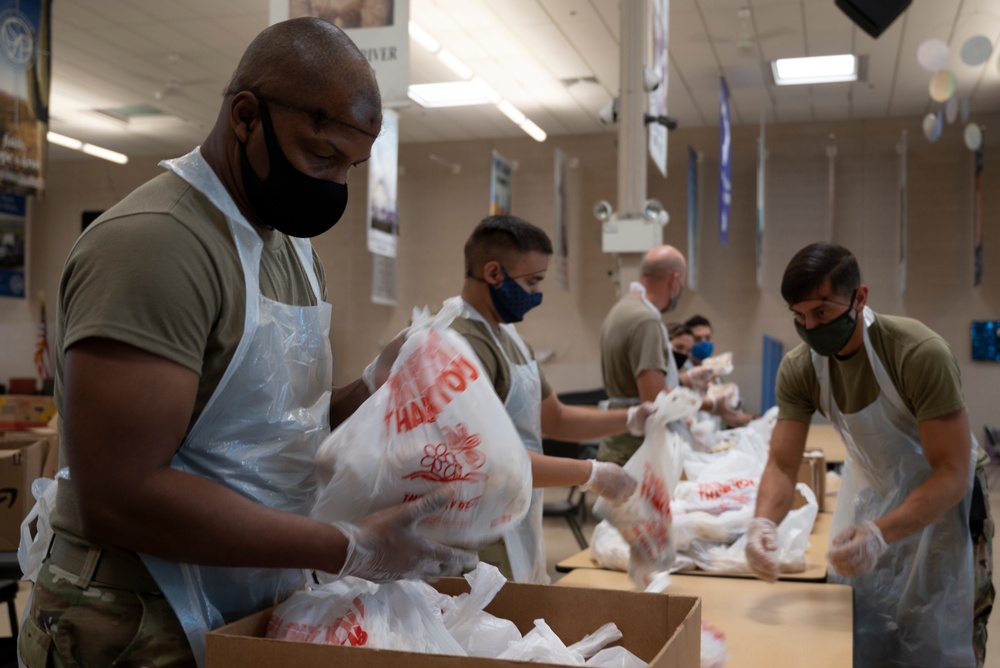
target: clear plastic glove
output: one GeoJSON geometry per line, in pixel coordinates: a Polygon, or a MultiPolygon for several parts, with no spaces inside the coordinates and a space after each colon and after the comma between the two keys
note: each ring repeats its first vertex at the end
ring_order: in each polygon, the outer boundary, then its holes
{"type": "Polygon", "coordinates": [[[615,505],[622,503],[633,495],[638,485],[637,481],[619,465],[611,462],[604,462],[593,460],[592,469],[588,481],[579,487],[581,491],[588,491],[592,490],[615,505]]]}
{"type": "Polygon", "coordinates": [[[641,404],[628,408],[626,424],[629,434],[636,437],[640,437],[645,435],[645,425],[647,418],[655,412],[655,405],[651,402],[644,402],[641,404]]]}
{"type": "Polygon", "coordinates": [[[773,584],[778,579],[778,565],[774,554],[777,550],[777,527],[772,520],[760,517],[755,517],[748,526],[745,553],[748,565],[757,577],[773,584]]]}
{"type": "Polygon", "coordinates": [[[374,393],[389,377],[391,368],[397,357],[408,333],[408,328],[398,333],[382,350],[376,358],[364,370],[362,378],[370,394],[374,393]]]}
{"type": "Polygon", "coordinates": [[[703,392],[707,390],[712,380],[718,375],[714,368],[703,366],[698,366],[685,372],[680,375],[681,384],[687,387],[703,392]]]}
{"type": "Polygon", "coordinates": [[[711,413],[718,416],[723,423],[729,428],[746,426],[751,421],[752,416],[738,409],[731,407],[728,402],[721,398],[713,398],[713,406],[711,413]]]}
{"type": "Polygon", "coordinates": [[[476,553],[454,548],[429,540],[419,533],[416,526],[422,519],[451,502],[454,497],[454,488],[442,488],[416,501],[387,508],[367,516],[358,525],[340,521],[332,523],[349,541],[346,558],[338,577],[350,575],[374,582],[384,582],[402,579],[421,579],[453,576],[472,568],[478,560],[476,553]]]}
{"type": "Polygon", "coordinates": [[[836,572],[846,577],[856,577],[867,573],[873,570],[879,558],[888,550],[888,546],[878,526],[872,520],[864,523],[847,528],[833,538],[828,555],[828,561],[836,572]]]}

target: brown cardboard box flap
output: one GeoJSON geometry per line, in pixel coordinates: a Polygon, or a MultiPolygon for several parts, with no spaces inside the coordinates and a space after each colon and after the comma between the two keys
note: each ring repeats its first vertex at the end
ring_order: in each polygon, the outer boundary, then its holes
{"type": "MultiPolygon", "coordinates": [[[[507,583],[486,610],[492,614],[513,621],[524,635],[533,628],[535,619],[542,618],[567,645],[577,641],[612,620],[623,633],[621,644],[654,668],[698,668],[700,660],[701,602],[695,597],[622,591],[507,583]]],[[[298,668],[327,668],[331,666],[364,666],[368,668],[395,668],[402,666],[419,668],[452,667],[458,668],[515,666],[523,667],[525,662],[471,657],[461,657],[325,645],[317,645],[263,638],[272,610],[260,612],[210,632],[207,638],[206,668],[250,668],[256,666],[294,666],[298,668]]],[[[455,595],[469,591],[467,582],[460,578],[445,578],[433,584],[442,593],[455,595]]]]}

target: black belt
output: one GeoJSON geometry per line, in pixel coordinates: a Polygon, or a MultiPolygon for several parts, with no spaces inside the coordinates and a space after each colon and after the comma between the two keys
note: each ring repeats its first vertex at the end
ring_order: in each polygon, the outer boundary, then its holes
{"type": "Polygon", "coordinates": [[[77,577],[75,585],[85,588],[91,585],[100,585],[143,593],[161,594],[160,589],[144,564],[137,555],[131,555],[112,550],[78,544],[57,534],[53,537],[48,556],[48,560],[50,564],[77,577]]]}

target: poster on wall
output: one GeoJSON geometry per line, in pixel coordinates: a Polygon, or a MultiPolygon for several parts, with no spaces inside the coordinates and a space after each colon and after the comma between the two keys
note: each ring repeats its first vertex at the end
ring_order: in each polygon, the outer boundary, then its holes
{"type": "Polygon", "coordinates": [[[724,78],[721,78],[720,107],[720,168],[719,191],[719,239],[722,246],[728,248],[728,240],[730,217],[730,207],[732,199],[731,170],[731,131],[728,87],[724,78]]]}
{"type": "Polygon", "coordinates": [[[25,298],[26,294],[25,268],[26,254],[26,197],[17,194],[0,191],[0,297],[25,298]]]}
{"type": "Polygon", "coordinates": [[[899,154],[900,160],[899,195],[898,210],[899,220],[898,224],[899,230],[899,278],[900,292],[905,294],[907,278],[907,259],[906,255],[907,237],[907,130],[902,130],[899,154]]]}
{"type": "Polygon", "coordinates": [[[836,177],[836,166],[837,148],[835,135],[831,134],[829,138],[829,142],[826,149],[826,153],[828,160],[828,197],[826,233],[825,240],[832,243],[834,239],[836,200],[835,195],[836,177]]]}
{"type": "Polygon", "coordinates": [[[44,188],[44,161],[47,132],[50,82],[51,0],[0,0],[0,108],[0,119],[3,123],[0,138],[0,186],[3,190],[29,194],[39,193],[44,188]]]}
{"type": "Polygon", "coordinates": [[[336,25],[346,32],[366,57],[375,71],[384,106],[400,106],[409,104],[407,93],[409,82],[409,0],[367,0],[363,2],[356,0],[270,0],[270,20],[272,24],[286,19],[307,16],[316,16],[336,25]]]}
{"type": "Polygon", "coordinates": [[[765,164],[766,158],[765,125],[764,113],[762,108],[761,112],[758,145],[757,178],[756,245],[756,281],[758,288],[763,287],[763,260],[765,193],[765,164]]]}
{"type": "Polygon", "coordinates": [[[688,274],[687,285],[693,290],[697,290],[698,266],[698,227],[699,205],[698,168],[699,157],[697,152],[689,145],[688,150],[687,214],[688,244],[687,260],[688,264],[688,274]]]}
{"type": "Polygon", "coordinates": [[[368,250],[373,253],[388,257],[396,257],[398,232],[397,186],[398,182],[398,127],[399,115],[395,112],[386,108],[383,112],[382,130],[372,147],[369,162],[369,180],[367,210],[368,250]]]}
{"type": "Polygon", "coordinates": [[[983,263],[983,169],[983,148],[982,143],[974,154],[974,264],[974,286],[978,286],[982,283],[983,263]]]}
{"type": "MultiPolygon", "coordinates": [[[[669,0],[653,0],[651,7],[652,15],[651,21],[652,37],[651,41],[652,49],[651,67],[660,82],[649,95],[648,107],[650,115],[658,117],[667,115],[667,94],[669,70],[668,57],[669,0]]],[[[649,152],[651,158],[663,176],[667,177],[667,153],[668,129],[663,124],[653,122],[649,126],[649,152]]]]}
{"type": "Polygon", "coordinates": [[[567,185],[570,158],[560,149],[555,149],[555,172],[554,176],[555,190],[555,242],[554,275],[556,286],[568,291],[568,208],[567,185]]]}
{"type": "Polygon", "coordinates": [[[391,306],[397,305],[397,261],[395,257],[388,257],[376,254],[372,255],[373,261],[372,295],[370,300],[376,304],[391,306]]]}
{"type": "Polygon", "coordinates": [[[500,154],[494,151],[491,160],[491,174],[489,215],[505,215],[511,213],[512,186],[512,166],[500,154]]]}

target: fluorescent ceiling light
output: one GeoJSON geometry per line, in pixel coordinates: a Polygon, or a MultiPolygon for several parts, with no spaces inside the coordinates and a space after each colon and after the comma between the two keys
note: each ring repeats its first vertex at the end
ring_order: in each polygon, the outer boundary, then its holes
{"type": "Polygon", "coordinates": [[[441,49],[440,44],[421,27],[417,24],[411,21],[408,25],[408,31],[410,36],[429,52],[433,54],[437,53],[441,49]]]}
{"type": "Polygon", "coordinates": [[[84,143],[81,149],[84,153],[119,164],[125,164],[129,161],[126,155],[95,145],[84,143]]]}
{"type": "Polygon", "coordinates": [[[58,145],[68,148],[81,151],[90,155],[120,164],[126,164],[129,160],[126,155],[98,146],[86,143],[74,138],[50,131],[48,131],[46,137],[49,142],[58,145]]]}
{"type": "Polygon", "coordinates": [[[75,150],[80,150],[83,145],[82,141],[50,131],[47,131],[47,137],[48,141],[54,144],[75,150]]]}
{"type": "Polygon", "coordinates": [[[522,125],[527,120],[525,115],[515,106],[507,100],[501,100],[496,106],[501,112],[517,125],[522,125]]]}
{"type": "Polygon", "coordinates": [[[539,126],[529,119],[525,118],[524,122],[519,126],[522,130],[538,142],[545,142],[547,135],[539,126]]]}
{"type": "Polygon", "coordinates": [[[459,81],[428,84],[418,84],[410,85],[408,89],[408,96],[422,106],[429,108],[479,105],[492,103],[493,90],[484,88],[474,81],[459,81]]]}
{"type": "Polygon", "coordinates": [[[858,68],[857,59],[853,54],[779,59],[772,62],[772,70],[776,85],[793,85],[857,81],[858,75],[858,68]]]}

